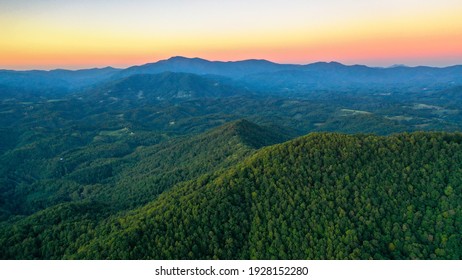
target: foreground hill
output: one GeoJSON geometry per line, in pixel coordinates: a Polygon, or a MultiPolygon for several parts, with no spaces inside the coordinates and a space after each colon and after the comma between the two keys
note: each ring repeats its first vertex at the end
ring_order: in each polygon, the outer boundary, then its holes
{"type": "MultiPolygon", "coordinates": [[[[285,143],[264,148],[234,164],[180,183],[144,206],[129,212],[121,212],[108,216],[107,204],[94,205],[84,201],[55,206],[23,219],[16,218],[0,225],[1,258],[165,259],[460,259],[462,250],[462,196],[462,135],[445,133],[407,133],[384,137],[368,135],[348,135],[325,133],[314,133],[285,143]]],[[[253,126],[246,122],[239,122],[210,134],[211,138],[203,138],[204,143],[228,132],[234,136],[237,129],[251,130],[253,126]]],[[[191,156],[189,165],[208,163],[200,155],[196,164],[191,156]]],[[[126,173],[126,180],[133,178],[135,187],[139,179],[126,173]]],[[[229,148],[237,145],[230,142],[229,148]]]]}
{"type": "Polygon", "coordinates": [[[96,238],[89,243],[83,243],[75,256],[79,258],[152,259],[323,259],[460,259],[462,250],[461,236],[462,228],[461,180],[462,176],[462,134],[414,133],[382,137],[361,135],[351,136],[336,134],[312,134],[283,144],[265,148],[244,162],[218,176],[205,176],[197,180],[181,184],[147,206],[122,217],[110,219],[96,229],[96,238]]]}

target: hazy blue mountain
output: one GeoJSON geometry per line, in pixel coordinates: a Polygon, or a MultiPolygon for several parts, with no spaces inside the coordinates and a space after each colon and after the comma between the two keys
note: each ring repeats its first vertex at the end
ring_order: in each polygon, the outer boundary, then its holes
{"type": "Polygon", "coordinates": [[[43,95],[50,96],[64,94],[76,89],[82,88],[107,80],[120,70],[106,66],[106,68],[99,68],[79,70],[67,70],[59,69],[48,71],[35,70],[27,71],[0,70],[0,98],[20,97],[30,95],[43,95]]]}
{"type": "Polygon", "coordinates": [[[98,68],[78,70],[73,71],[60,69],[50,71],[51,77],[64,80],[73,88],[78,88],[89,85],[104,81],[113,76],[113,75],[122,70],[110,67],[106,67],[104,68],[98,68]]]}
{"type": "Polygon", "coordinates": [[[168,71],[175,72],[184,72],[202,75],[217,75],[231,78],[233,82],[242,84],[253,90],[285,92],[294,92],[320,90],[344,90],[360,88],[395,88],[418,89],[424,87],[431,87],[435,88],[448,87],[462,84],[462,66],[455,66],[442,68],[430,67],[412,67],[400,66],[388,68],[369,67],[362,65],[347,66],[337,62],[319,62],[305,65],[287,64],[279,64],[264,60],[247,60],[232,62],[210,61],[198,58],[173,57],[169,59],[128,68],[116,74],[116,76],[129,76],[135,74],[150,74],[168,71]]]}
{"type": "Polygon", "coordinates": [[[449,87],[462,84],[462,66],[455,66],[443,68],[425,67],[405,67],[383,68],[374,68],[361,65],[348,66],[335,62],[327,63],[321,62],[306,65],[292,69],[275,72],[259,73],[246,76],[243,80],[249,85],[253,85],[256,89],[278,91],[298,91],[323,90],[344,90],[370,88],[371,89],[410,89],[415,91],[430,87],[436,89],[449,87]]]}
{"type": "MultiPolygon", "coordinates": [[[[336,62],[319,62],[305,65],[289,64],[279,64],[264,60],[253,59],[233,62],[211,61],[199,58],[189,58],[176,56],[169,59],[128,68],[123,70],[110,68],[79,70],[75,71],[65,70],[39,71],[12,71],[4,70],[0,71],[0,95],[6,97],[23,94],[23,91],[50,96],[104,83],[115,81],[135,75],[146,74],[160,74],[166,72],[187,73],[210,77],[224,84],[248,88],[250,90],[266,93],[291,94],[296,97],[303,96],[325,90],[329,91],[370,90],[391,90],[395,89],[416,92],[429,89],[438,90],[462,85],[462,66],[454,66],[442,68],[420,66],[416,67],[399,66],[386,68],[370,67],[362,65],[353,65],[349,66],[336,62]]],[[[154,84],[156,80],[148,81],[148,87],[159,87],[154,84]]]]}
{"type": "Polygon", "coordinates": [[[154,63],[150,63],[139,66],[134,66],[121,71],[117,76],[129,76],[135,74],[154,74],[168,71],[173,72],[184,72],[202,75],[217,75],[235,78],[241,78],[251,74],[280,71],[299,66],[291,65],[278,64],[265,60],[260,60],[254,59],[232,62],[210,61],[199,58],[189,58],[178,56],[165,60],[161,60],[154,63]]]}
{"type": "Polygon", "coordinates": [[[159,74],[141,74],[133,75],[128,77],[105,83],[100,86],[96,87],[83,95],[101,99],[109,98],[114,100],[116,99],[158,101],[169,99],[182,99],[184,100],[198,98],[213,98],[230,96],[245,92],[244,90],[235,88],[231,86],[225,85],[218,81],[189,73],[164,72],[159,74]]]}

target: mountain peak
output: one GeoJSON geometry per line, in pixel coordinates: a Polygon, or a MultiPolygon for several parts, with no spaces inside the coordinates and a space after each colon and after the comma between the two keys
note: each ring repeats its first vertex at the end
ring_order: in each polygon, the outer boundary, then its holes
{"type": "Polygon", "coordinates": [[[325,62],[319,61],[321,62],[316,62],[304,65],[307,66],[323,66],[328,67],[328,66],[332,67],[341,66],[346,66],[343,64],[335,61],[325,62]]]}
{"type": "Polygon", "coordinates": [[[262,59],[245,59],[247,60],[237,61],[237,63],[242,62],[250,63],[263,64],[277,64],[268,60],[262,59]]]}
{"type": "Polygon", "coordinates": [[[389,68],[407,68],[410,67],[404,64],[394,64],[388,67],[389,68]]]}
{"type": "Polygon", "coordinates": [[[192,58],[190,58],[182,56],[174,56],[164,61],[173,62],[208,62],[210,61],[200,58],[196,57],[192,58]]]}
{"type": "Polygon", "coordinates": [[[173,56],[167,59],[168,60],[182,60],[191,59],[183,56],[173,56]]]}

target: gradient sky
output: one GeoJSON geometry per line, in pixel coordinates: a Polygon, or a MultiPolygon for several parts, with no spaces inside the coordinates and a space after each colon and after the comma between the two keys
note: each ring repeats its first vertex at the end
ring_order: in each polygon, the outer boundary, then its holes
{"type": "Polygon", "coordinates": [[[41,69],[68,68],[72,69],[109,66],[122,67],[150,62],[178,55],[224,61],[254,58],[261,58],[283,63],[309,63],[319,61],[337,61],[347,64],[364,64],[374,66],[387,66],[395,64],[445,66],[462,63],[462,0],[281,0],[258,1],[254,0],[171,0],[165,1],[149,0],[10,0],[0,0],[0,69],[41,69]]]}

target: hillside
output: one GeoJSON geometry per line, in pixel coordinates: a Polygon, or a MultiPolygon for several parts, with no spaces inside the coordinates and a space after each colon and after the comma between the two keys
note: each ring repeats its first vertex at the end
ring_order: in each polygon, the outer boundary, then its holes
{"type": "MultiPolygon", "coordinates": [[[[143,135],[154,139],[144,139],[145,143],[152,143],[143,145],[136,139],[136,135],[128,130],[115,131],[110,135],[101,135],[85,146],[69,149],[52,156],[47,156],[51,151],[43,151],[41,156],[37,147],[27,149],[16,149],[0,158],[0,162],[5,162],[5,166],[0,169],[0,179],[3,183],[0,199],[5,202],[0,208],[5,216],[13,214],[28,214],[64,202],[88,200],[110,203],[112,208],[116,211],[142,205],[152,200],[159,194],[179,182],[196,178],[202,174],[216,171],[235,164],[259,148],[284,141],[289,139],[279,132],[240,119],[201,134],[185,137],[178,137],[162,141],[155,136],[143,135]]],[[[48,141],[59,141],[54,138],[48,141]]]]}
{"type": "Polygon", "coordinates": [[[215,98],[235,95],[245,93],[245,91],[228,86],[223,85],[216,81],[193,74],[185,73],[164,72],[159,74],[140,74],[118,79],[99,86],[82,95],[83,98],[95,98],[104,99],[106,98],[135,100],[146,99],[150,102],[163,100],[178,99],[211,98],[215,98]]]}
{"type": "Polygon", "coordinates": [[[262,150],[243,163],[217,176],[208,176],[178,186],[145,207],[124,216],[111,219],[96,230],[102,234],[88,244],[82,244],[77,258],[182,259],[210,258],[231,259],[459,259],[462,246],[460,235],[462,228],[461,186],[462,170],[462,134],[414,133],[382,137],[362,135],[350,136],[335,134],[313,134],[262,150]]]}
{"type": "MultiPolygon", "coordinates": [[[[0,239],[9,244],[1,247],[0,254],[1,258],[62,258],[72,248],[76,249],[72,243],[90,239],[93,233],[87,232],[108,216],[141,206],[156,199],[158,195],[180,182],[195,179],[204,174],[217,172],[234,165],[252,154],[259,148],[287,140],[286,136],[273,129],[262,127],[244,120],[238,120],[224,125],[198,135],[170,139],[154,145],[139,146],[133,151],[123,140],[107,145],[91,145],[62,153],[61,160],[54,158],[42,161],[43,167],[34,171],[37,177],[34,182],[27,182],[20,174],[28,174],[21,165],[14,166],[16,174],[8,173],[3,176],[17,179],[16,186],[4,180],[2,202],[3,219],[9,219],[0,225],[0,239]],[[22,246],[24,238],[40,244],[46,244],[47,248],[32,245],[22,246]],[[10,238],[11,229],[15,232],[14,237],[10,238]]],[[[36,158],[34,165],[39,165],[36,158]]]]}
{"type": "MultiPolygon", "coordinates": [[[[288,140],[286,136],[277,131],[251,123],[245,120],[232,122],[195,136],[175,138],[157,145],[139,148],[133,153],[125,157],[121,161],[126,163],[122,170],[119,163],[113,164],[113,170],[121,170],[112,173],[113,183],[94,190],[92,197],[103,202],[109,202],[118,209],[125,209],[143,205],[153,200],[162,192],[180,182],[195,179],[201,175],[215,172],[234,165],[254,153],[256,149],[288,140]]],[[[77,176],[76,172],[70,175],[72,179],[78,177],[88,181],[89,177],[85,172],[94,173],[94,166],[81,171],[77,176]]],[[[93,184],[101,183],[94,180],[93,184]]]]}
{"type": "MultiPolygon", "coordinates": [[[[86,226],[79,226],[80,221],[64,219],[56,224],[47,220],[61,215],[55,206],[26,218],[2,224],[0,231],[0,246],[3,258],[174,259],[441,259],[459,259],[462,246],[460,235],[462,228],[461,187],[462,169],[462,135],[445,133],[407,133],[383,137],[368,135],[348,135],[325,133],[314,133],[285,143],[263,148],[249,157],[234,161],[213,173],[203,173],[195,179],[181,182],[144,206],[129,212],[120,212],[109,217],[98,212],[86,215],[82,222],[86,226]]],[[[206,142],[221,134],[236,135],[235,131],[257,129],[254,125],[244,121],[223,127],[201,139],[206,142]]],[[[191,166],[209,162],[199,155],[196,162],[186,154],[182,161],[191,166]]],[[[139,182],[137,177],[125,173],[126,179],[139,182]]],[[[69,211],[88,208],[84,205],[71,207],[69,211]]],[[[140,174],[147,173],[140,168],[140,174]]]]}

